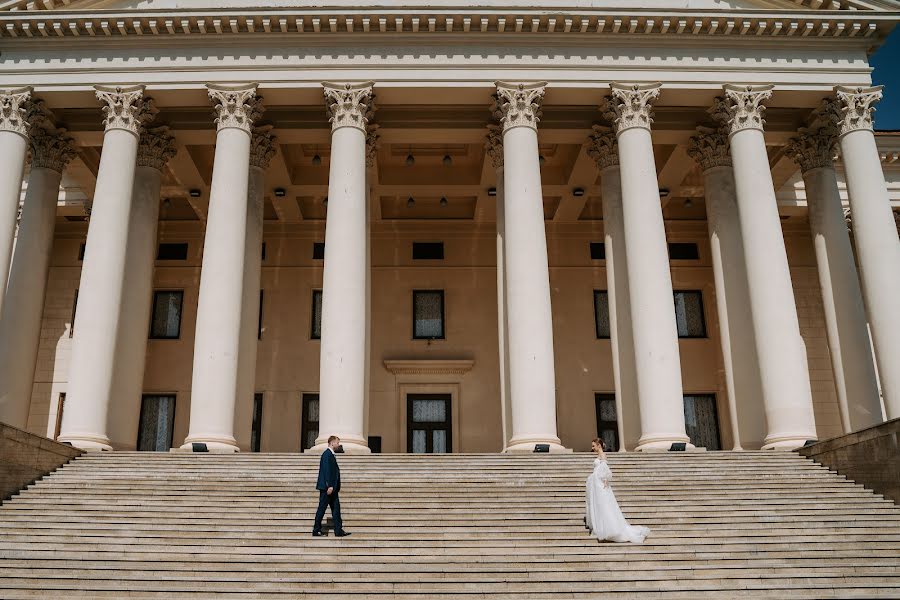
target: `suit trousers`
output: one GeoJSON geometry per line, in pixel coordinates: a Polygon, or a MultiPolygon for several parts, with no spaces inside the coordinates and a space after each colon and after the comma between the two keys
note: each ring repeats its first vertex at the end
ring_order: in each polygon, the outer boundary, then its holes
{"type": "Polygon", "coordinates": [[[330,496],[324,490],[320,490],[320,496],[314,524],[313,533],[321,531],[321,524],[325,514],[326,507],[330,507],[331,512],[334,524],[335,532],[339,532],[343,531],[338,491],[334,491],[330,496]]]}

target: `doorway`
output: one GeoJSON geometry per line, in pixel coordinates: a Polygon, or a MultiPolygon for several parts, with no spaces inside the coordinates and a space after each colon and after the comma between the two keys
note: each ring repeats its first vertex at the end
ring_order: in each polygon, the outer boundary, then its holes
{"type": "Polygon", "coordinates": [[[407,448],[410,453],[452,453],[452,417],[451,394],[407,394],[407,448]]]}

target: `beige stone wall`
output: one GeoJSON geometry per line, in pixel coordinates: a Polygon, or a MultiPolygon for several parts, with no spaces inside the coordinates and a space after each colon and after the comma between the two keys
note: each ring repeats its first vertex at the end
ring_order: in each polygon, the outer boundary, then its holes
{"type": "MultiPolygon", "coordinates": [[[[429,391],[454,393],[454,451],[498,452],[503,444],[499,395],[494,224],[451,223],[397,222],[376,225],[372,237],[372,339],[368,434],[382,436],[385,453],[405,450],[403,391],[429,391]],[[445,289],[446,340],[412,340],[412,289],[445,289]],[[383,361],[404,359],[465,359],[475,363],[466,375],[422,375],[404,378],[387,371],[383,361]],[[412,241],[444,241],[445,261],[412,261],[412,241]]],[[[310,339],[312,291],[321,288],[322,261],[312,259],[313,242],[325,239],[323,221],[290,225],[266,223],[266,257],[263,263],[263,331],[258,350],[256,389],[264,394],[262,451],[296,451],[300,444],[301,394],[318,391],[319,341],[310,339]]],[[[603,241],[602,220],[547,225],[554,324],[559,434],[565,446],[585,451],[596,434],[594,392],[614,392],[610,341],[596,339],[593,311],[593,289],[606,289],[605,262],[590,260],[589,241],[603,241]]],[[[154,288],[185,290],[181,337],[177,340],[149,340],[144,392],[177,394],[174,444],[181,444],[188,431],[193,343],[202,250],[202,230],[197,222],[165,222],[160,224],[160,241],[186,241],[190,244],[188,261],[157,261],[154,288]]],[[[77,252],[86,230],[84,223],[60,224],[54,251],[28,430],[48,436],[54,434],[58,394],[67,386],[72,302],[80,271],[77,252]]],[[[684,393],[716,393],[723,449],[732,445],[725,389],[710,254],[705,221],[668,221],[668,240],[699,243],[700,261],[672,261],[674,289],[702,291],[708,338],[680,340],[684,393]]],[[[804,221],[784,226],[802,331],[807,347],[819,436],[824,438],[841,433],[812,246],[804,221]]],[[[625,446],[631,449],[640,435],[637,407],[624,407],[625,446]]],[[[123,426],[110,422],[110,436],[118,448],[134,447],[135,441],[116,437],[123,426]]],[[[758,447],[764,432],[741,432],[745,448],[758,447]]],[[[762,423],[762,406],[741,407],[762,423]]],[[[248,431],[251,425],[245,418],[237,426],[248,431]]]]}

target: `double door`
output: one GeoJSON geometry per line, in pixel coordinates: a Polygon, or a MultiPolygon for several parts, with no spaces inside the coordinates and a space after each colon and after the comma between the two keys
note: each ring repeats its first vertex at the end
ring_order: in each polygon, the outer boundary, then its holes
{"type": "Polygon", "coordinates": [[[452,453],[451,402],[451,394],[407,394],[407,448],[409,453],[452,453]]]}

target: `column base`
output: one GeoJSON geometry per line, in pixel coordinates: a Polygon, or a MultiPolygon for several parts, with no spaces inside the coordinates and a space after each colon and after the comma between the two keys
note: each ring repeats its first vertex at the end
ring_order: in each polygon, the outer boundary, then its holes
{"type": "Polygon", "coordinates": [[[791,451],[796,450],[804,446],[808,440],[818,441],[817,435],[808,435],[797,433],[790,434],[780,434],[767,436],[761,448],[763,450],[780,450],[791,451]]]}
{"type": "Polygon", "coordinates": [[[201,434],[188,437],[180,448],[183,450],[192,451],[194,443],[201,443],[206,444],[208,452],[231,453],[235,453],[241,451],[233,437],[216,435],[203,435],[201,434]]]}
{"type": "MultiPolygon", "coordinates": [[[[345,436],[337,435],[341,440],[341,445],[345,454],[371,454],[371,449],[368,447],[367,442],[360,437],[352,436],[345,436]]],[[[304,452],[320,454],[325,451],[328,446],[327,438],[316,440],[316,444],[304,452]]]]}
{"type": "Polygon", "coordinates": [[[669,451],[673,443],[684,443],[686,450],[692,450],[696,449],[687,436],[679,434],[656,434],[649,436],[643,436],[638,440],[638,444],[634,451],[643,452],[654,452],[669,451]]]}
{"type": "Polygon", "coordinates": [[[93,434],[80,434],[74,433],[66,435],[60,435],[57,440],[59,443],[65,443],[77,448],[88,451],[112,451],[113,449],[108,438],[105,436],[93,434]]]}
{"type": "Polygon", "coordinates": [[[565,448],[557,437],[553,436],[539,437],[530,436],[528,437],[515,437],[510,440],[503,452],[507,454],[511,454],[534,453],[535,444],[548,444],[550,453],[571,453],[573,450],[565,448]]]}

